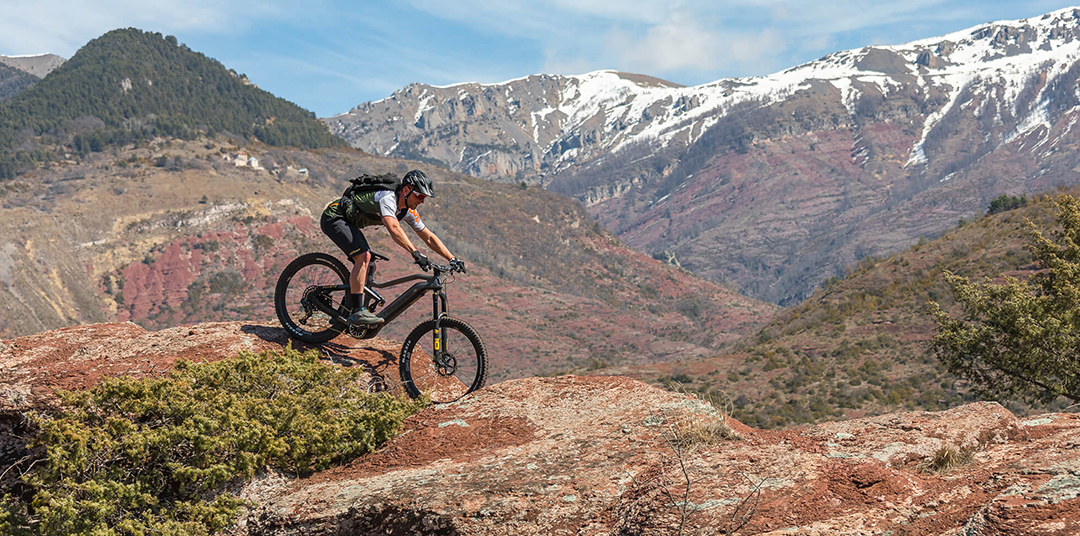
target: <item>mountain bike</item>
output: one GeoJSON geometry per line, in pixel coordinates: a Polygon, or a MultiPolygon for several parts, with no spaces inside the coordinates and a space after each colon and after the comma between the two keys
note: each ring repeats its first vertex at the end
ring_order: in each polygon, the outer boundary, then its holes
{"type": "Polygon", "coordinates": [[[275,310],[279,320],[291,337],[307,343],[320,344],[344,333],[358,339],[371,338],[430,291],[433,303],[432,318],[415,327],[402,344],[399,362],[400,378],[408,394],[415,398],[426,392],[434,403],[451,402],[483,386],[486,379],[486,348],[479,334],[465,322],[448,315],[447,297],[444,289],[450,275],[459,270],[452,266],[431,264],[432,275],[415,274],[380,283],[375,278],[377,261],[388,261],[388,257],[372,252],[364,294],[356,300],[349,291],[349,271],[339,259],[326,253],[307,253],[292,261],[280,275],[275,291],[275,310]],[[378,314],[386,322],[376,325],[350,325],[348,318],[356,307],[363,307],[373,313],[380,307],[378,314]],[[418,281],[387,305],[378,290],[410,282],[418,281]]]}

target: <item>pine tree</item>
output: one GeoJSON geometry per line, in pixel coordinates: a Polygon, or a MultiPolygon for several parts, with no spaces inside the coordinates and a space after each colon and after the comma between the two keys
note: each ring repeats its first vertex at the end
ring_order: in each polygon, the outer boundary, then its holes
{"type": "Polygon", "coordinates": [[[176,39],[131,28],[112,31],[88,43],[78,53],[41,81],[0,105],[0,180],[13,177],[15,173],[47,158],[47,150],[33,155],[19,149],[28,138],[37,138],[57,152],[95,153],[113,145],[135,142],[161,136],[189,139],[214,132],[228,131],[247,139],[255,138],[270,145],[312,148],[343,146],[344,141],[334,136],[310,112],[258,88],[217,61],[177,44],[176,39]]]}
{"type": "Polygon", "coordinates": [[[1027,222],[1033,241],[1027,246],[1035,256],[1041,270],[1026,281],[1004,275],[1004,283],[997,283],[989,278],[978,284],[947,271],[945,276],[963,310],[962,319],[954,318],[933,301],[930,306],[940,331],[931,342],[931,347],[951,372],[971,381],[977,393],[1002,398],[1017,397],[1035,401],[1048,402],[1059,396],[1080,402],[1080,256],[1080,202],[1068,195],[1061,195],[1055,201],[1058,210],[1057,221],[1061,227],[1048,238],[1032,223],[1027,222]]]}

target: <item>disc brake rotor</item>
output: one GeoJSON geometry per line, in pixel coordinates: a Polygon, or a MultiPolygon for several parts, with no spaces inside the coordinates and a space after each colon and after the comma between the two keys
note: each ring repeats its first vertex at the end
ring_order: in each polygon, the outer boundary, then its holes
{"type": "Polygon", "coordinates": [[[444,353],[443,358],[441,363],[436,363],[436,367],[439,374],[443,376],[451,376],[456,372],[457,364],[456,357],[449,353],[444,353]]]}

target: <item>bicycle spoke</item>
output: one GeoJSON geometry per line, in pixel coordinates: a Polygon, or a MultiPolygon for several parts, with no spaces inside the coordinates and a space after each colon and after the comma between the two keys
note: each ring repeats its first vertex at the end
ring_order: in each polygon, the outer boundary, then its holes
{"type": "Polygon", "coordinates": [[[337,335],[343,327],[330,316],[316,307],[317,303],[337,308],[346,295],[342,292],[324,294],[320,287],[334,287],[347,283],[347,273],[337,260],[331,257],[317,254],[309,254],[297,259],[283,272],[275,292],[275,306],[279,319],[292,336],[306,342],[316,343],[328,340],[337,335]]]}
{"type": "Polygon", "coordinates": [[[305,267],[295,275],[286,293],[286,302],[289,306],[289,314],[299,322],[306,330],[314,332],[321,331],[328,328],[331,323],[331,318],[314,306],[315,300],[324,300],[322,296],[313,291],[316,287],[336,284],[336,274],[325,267],[315,265],[305,267]]]}
{"type": "Polygon", "coordinates": [[[445,345],[442,360],[435,359],[432,331],[433,324],[428,322],[418,327],[409,337],[411,352],[406,363],[406,356],[403,355],[402,378],[411,388],[411,394],[425,393],[435,402],[447,402],[455,400],[482,385],[485,376],[484,349],[477,335],[473,332],[474,342],[463,330],[473,330],[457,320],[442,322],[445,345]]]}
{"type": "Polygon", "coordinates": [[[476,374],[476,358],[471,348],[459,347],[455,342],[452,330],[446,330],[446,350],[441,363],[436,362],[432,345],[433,341],[429,339],[420,349],[419,355],[414,353],[412,373],[414,384],[418,390],[429,394],[433,400],[439,401],[456,399],[468,392],[469,386],[461,380],[471,383],[476,374]]]}

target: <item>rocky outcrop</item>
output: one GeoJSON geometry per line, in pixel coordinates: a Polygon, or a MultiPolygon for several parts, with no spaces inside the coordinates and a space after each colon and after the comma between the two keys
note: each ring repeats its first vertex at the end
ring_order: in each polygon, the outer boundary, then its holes
{"type": "Polygon", "coordinates": [[[698,402],[623,378],[562,377],[515,380],[488,388],[457,404],[431,408],[408,421],[407,431],[378,452],[344,467],[298,481],[254,484],[262,500],[234,533],[251,535],[440,534],[512,535],[527,533],[560,534],[669,534],[735,530],[749,534],[1069,534],[1080,529],[1080,480],[1076,476],[1080,453],[1073,444],[1080,436],[1080,420],[1074,415],[1048,415],[1021,421],[997,404],[973,404],[942,413],[905,413],[778,432],[751,430],[729,420],[742,438],[686,450],[672,443],[672,428],[708,411],[698,402]],[[939,475],[919,469],[942,448],[971,449],[975,463],[939,475]]]}
{"type": "MultiPolygon", "coordinates": [[[[301,479],[267,474],[240,490],[253,506],[230,531],[234,535],[458,534],[463,535],[576,534],[645,535],[711,533],[830,535],[835,534],[1075,534],[1080,528],[1080,420],[1075,414],[1048,414],[1020,420],[996,403],[976,403],[937,413],[909,412],[779,431],[754,430],[727,418],[695,398],[663,391],[628,378],[566,376],[513,380],[490,386],[454,404],[432,407],[408,419],[405,431],[378,451],[343,466],[301,479]],[[940,472],[930,471],[946,450],[972,457],[968,464],[940,472]],[[724,429],[734,432],[714,442],[692,441],[694,431],[724,429]]],[[[81,389],[93,385],[103,376],[161,374],[177,359],[215,360],[242,350],[280,349],[285,337],[279,328],[251,323],[199,324],[151,333],[131,324],[93,325],[0,341],[0,362],[5,416],[51,405],[53,388],[81,389]]],[[[363,366],[376,378],[392,365],[396,342],[377,339],[360,344],[324,346],[325,358],[341,366],[363,366]]]]}
{"type": "Polygon", "coordinates": [[[239,352],[283,351],[287,346],[302,351],[317,349],[326,362],[347,367],[359,366],[367,372],[374,389],[397,392],[399,388],[397,362],[401,342],[381,337],[362,340],[340,338],[320,346],[309,345],[289,338],[278,323],[232,321],[192,324],[154,331],[149,331],[131,322],[93,324],[53,330],[11,339],[0,339],[0,414],[9,415],[34,411],[49,411],[58,405],[57,389],[75,391],[96,386],[103,378],[125,376],[136,378],[159,377],[181,360],[198,363],[215,361],[234,356],[239,352]]]}
{"type": "Polygon", "coordinates": [[[939,67],[939,59],[929,50],[925,50],[920,52],[915,61],[916,64],[924,66],[931,69],[939,67]]]}

